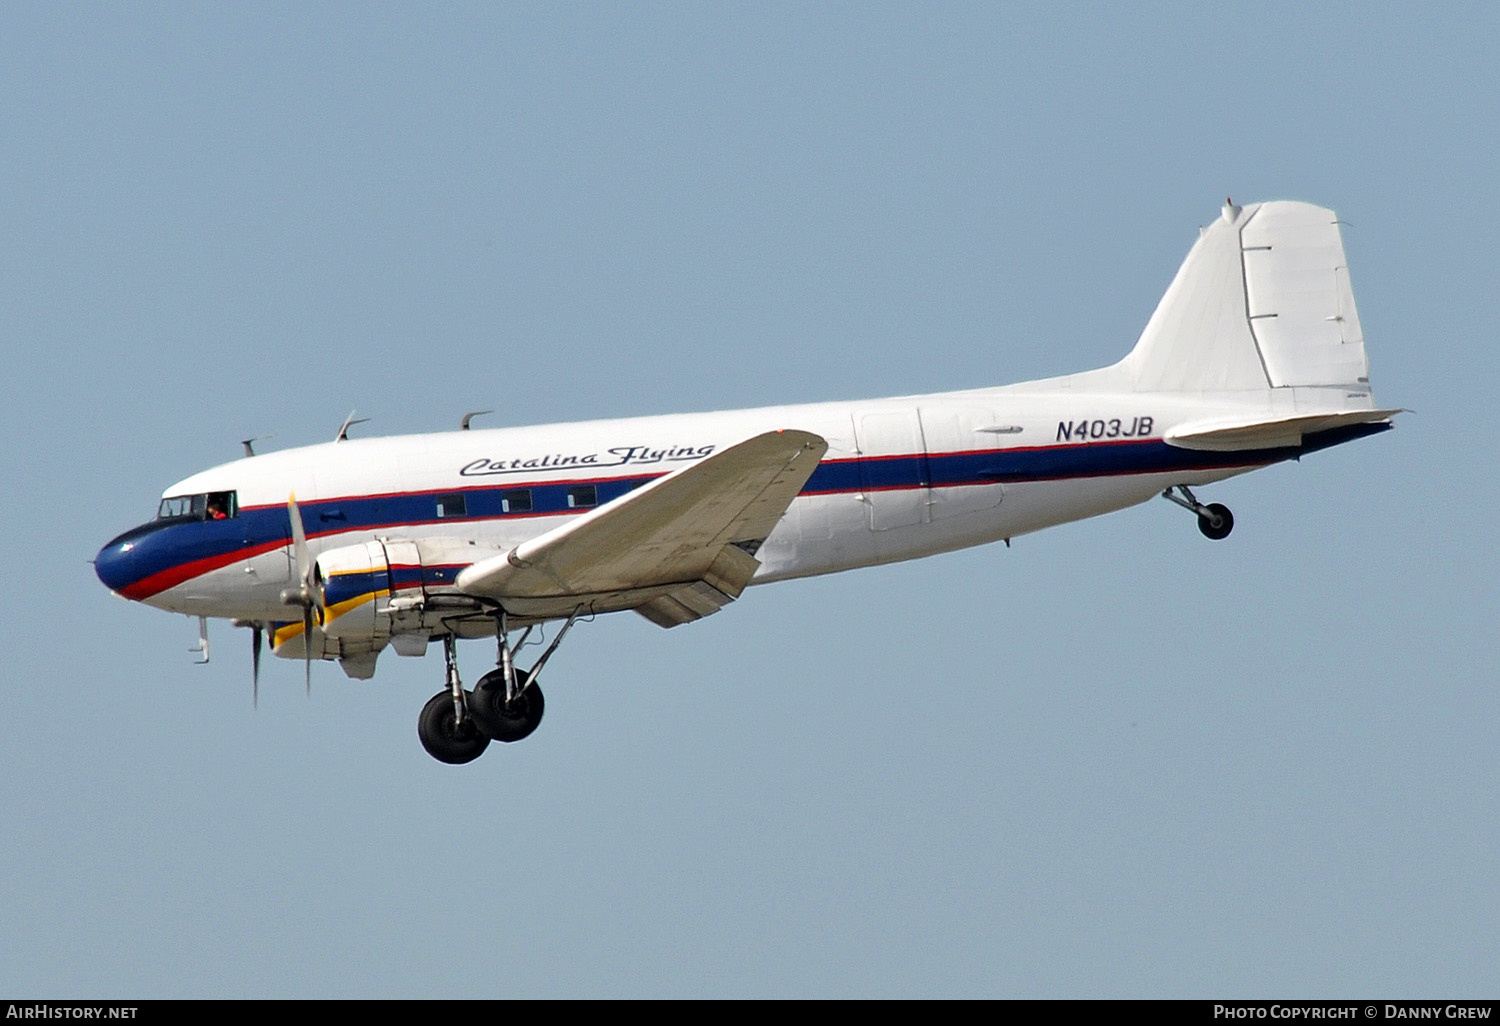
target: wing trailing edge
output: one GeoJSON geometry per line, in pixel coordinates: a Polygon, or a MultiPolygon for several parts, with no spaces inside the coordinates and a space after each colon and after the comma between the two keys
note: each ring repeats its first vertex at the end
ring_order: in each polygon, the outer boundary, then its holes
{"type": "Polygon", "coordinates": [[[455,584],[463,592],[500,601],[513,611],[537,613],[597,602],[604,608],[632,608],[664,627],[708,616],[739,596],[760,564],[752,555],[780,520],[827,450],[827,441],[807,431],[783,430],[758,435],[657,480],[501,555],[474,563],[459,573],[455,584]]]}

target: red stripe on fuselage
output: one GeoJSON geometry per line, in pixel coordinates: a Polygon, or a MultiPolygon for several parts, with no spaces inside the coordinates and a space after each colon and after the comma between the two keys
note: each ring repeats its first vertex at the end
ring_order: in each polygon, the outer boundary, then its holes
{"type": "Polygon", "coordinates": [[[130,600],[142,601],[194,578],[232,564],[284,547],[287,542],[281,541],[238,549],[173,566],[128,585],[119,593],[130,600]]]}
{"type": "MultiPolygon", "coordinates": [[[[290,538],[184,563],[159,572],[126,587],[121,593],[125,598],[141,601],[196,577],[286,546],[290,538]]],[[[503,491],[547,487],[598,484],[643,476],[648,482],[667,475],[628,473],[615,476],[576,477],[557,480],[522,480],[493,484],[461,484],[454,488],[335,496],[310,500],[303,505],[316,506],[340,502],[431,495],[443,495],[458,491],[503,491]]],[[[999,456],[1030,452],[1140,445],[1161,442],[1158,438],[1137,439],[1107,439],[1079,442],[924,453],[865,455],[821,461],[823,465],[841,465],[921,458],[938,461],[946,457],[985,455],[999,456]]],[[[825,495],[871,491],[895,491],[926,487],[952,487],[1000,483],[983,479],[939,484],[866,485],[825,490],[804,490],[803,495],[825,495]]],[[[448,523],[482,524],[581,514],[597,507],[509,514],[503,517],[455,518],[448,523]]],[[[310,533],[308,539],[326,538],[348,533],[360,534],[445,521],[400,521],[310,533]]],[[[1036,477],[1038,481],[1064,480],[1079,477],[1107,477],[1159,473],[1158,469],[1132,469],[1036,477]]],[[[1255,465],[1231,461],[1194,469],[1222,469],[1255,465]]],[[[245,511],[278,508],[280,503],[244,507],[245,511]]]]}

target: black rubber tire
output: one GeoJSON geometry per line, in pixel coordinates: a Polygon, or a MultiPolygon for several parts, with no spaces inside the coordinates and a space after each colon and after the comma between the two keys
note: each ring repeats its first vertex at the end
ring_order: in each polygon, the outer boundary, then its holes
{"type": "MultiPolygon", "coordinates": [[[[490,743],[490,739],[477,728],[472,714],[461,724],[456,723],[453,710],[451,692],[445,689],[432,697],[422,709],[418,722],[418,736],[425,750],[434,758],[441,762],[456,765],[468,763],[479,757],[490,743]]],[[[471,708],[473,699],[466,695],[471,708]]]]}
{"type": "Polygon", "coordinates": [[[517,699],[508,706],[505,701],[505,684],[503,672],[497,669],[479,679],[469,703],[469,711],[478,728],[491,739],[507,743],[518,741],[530,735],[540,723],[544,712],[544,702],[541,690],[537,683],[527,681],[525,671],[517,670],[517,681],[523,689],[517,699]]]}
{"type": "Polygon", "coordinates": [[[1233,515],[1227,507],[1218,503],[1213,503],[1206,507],[1210,515],[1200,515],[1198,519],[1199,530],[1206,537],[1213,540],[1222,540],[1231,533],[1234,523],[1233,515]],[[1216,527],[1214,523],[1214,518],[1218,518],[1219,523],[1216,527]]]}

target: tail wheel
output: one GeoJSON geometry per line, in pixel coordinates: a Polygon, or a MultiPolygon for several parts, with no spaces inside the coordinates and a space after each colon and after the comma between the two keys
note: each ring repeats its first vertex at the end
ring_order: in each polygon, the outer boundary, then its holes
{"type": "MultiPolygon", "coordinates": [[[[423,746],[432,757],[447,764],[464,764],[478,758],[488,746],[491,739],[479,730],[472,715],[459,722],[455,719],[452,692],[445,689],[432,697],[422,709],[418,722],[418,734],[423,746]]],[[[473,699],[466,692],[466,698],[472,710],[473,699]]]]}
{"type": "Polygon", "coordinates": [[[522,688],[516,699],[508,704],[505,699],[506,687],[503,671],[497,669],[482,677],[475,687],[469,706],[470,713],[478,728],[490,739],[503,742],[514,742],[529,736],[539,725],[545,709],[540,685],[528,679],[524,671],[517,670],[517,683],[522,688]]]}
{"type": "Polygon", "coordinates": [[[1198,524],[1200,532],[1205,536],[1213,540],[1221,540],[1229,535],[1233,528],[1234,520],[1231,511],[1221,503],[1213,503],[1206,506],[1204,511],[1198,515],[1198,524]]]}

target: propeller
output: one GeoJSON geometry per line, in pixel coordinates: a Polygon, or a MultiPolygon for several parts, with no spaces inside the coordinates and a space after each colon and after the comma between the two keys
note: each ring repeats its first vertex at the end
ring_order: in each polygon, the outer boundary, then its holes
{"type": "Polygon", "coordinates": [[[262,628],[259,623],[255,623],[250,625],[252,630],[252,685],[253,707],[258,710],[258,683],[262,646],[262,628]]]}
{"type": "Polygon", "coordinates": [[[260,668],[262,645],[262,631],[268,629],[268,625],[261,621],[245,620],[234,620],[234,626],[249,628],[252,632],[252,697],[254,708],[258,709],[258,684],[260,668]]]}
{"type": "Polygon", "coordinates": [[[285,590],[280,594],[283,604],[300,606],[302,610],[306,693],[310,695],[311,635],[317,599],[314,583],[314,566],[309,557],[305,529],[294,492],[288,498],[288,513],[291,526],[298,584],[298,588],[285,590]]]}

